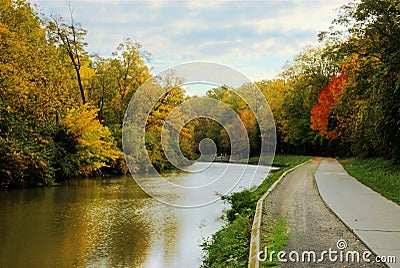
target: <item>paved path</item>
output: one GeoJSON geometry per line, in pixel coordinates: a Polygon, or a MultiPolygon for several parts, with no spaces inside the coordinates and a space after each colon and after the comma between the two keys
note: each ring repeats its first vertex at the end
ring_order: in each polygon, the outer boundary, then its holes
{"type": "MultiPolygon", "coordinates": [[[[327,255],[324,256],[323,261],[317,262],[321,257],[321,253],[330,249],[334,251],[338,251],[337,243],[340,239],[344,239],[347,243],[346,251],[357,251],[361,254],[368,249],[358,238],[355,234],[350,231],[327,207],[320,196],[314,179],[314,175],[320,164],[315,161],[299,168],[290,173],[284,178],[282,182],[271,194],[266,201],[263,214],[264,216],[263,222],[267,222],[268,217],[278,218],[282,217],[287,221],[290,234],[287,246],[283,250],[288,254],[292,251],[298,252],[301,258],[303,252],[308,251],[312,251],[316,252],[316,261],[312,262],[308,262],[306,257],[304,261],[295,262],[290,261],[282,263],[281,267],[386,267],[381,264],[373,264],[362,262],[357,263],[342,261],[331,261],[327,255]]],[[[263,224],[262,228],[269,228],[263,224]]],[[[285,259],[289,259],[287,254],[285,259]]]]}
{"type": "Polygon", "coordinates": [[[386,263],[390,267],[400,267],[400,206],[393,202],[388,200],[364,185],[349,175],[343,168],[338,161],[333,160],[324,160],[320,165],[315,175],[316,180],[320,194],[324,201],[335,214],[378,256],[395,256],[397,263],[386,263]]]}

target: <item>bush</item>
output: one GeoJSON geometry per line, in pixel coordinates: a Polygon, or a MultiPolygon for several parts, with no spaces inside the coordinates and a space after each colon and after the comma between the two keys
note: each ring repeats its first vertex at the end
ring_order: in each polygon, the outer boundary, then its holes
{"type": "Polygon", "coordinates": [[[48,146],[49,140],[40,133],[40,129],[34,126],[30,120],[11,109],[5,103],[1,103],[0,106],[0,162],[0,188],[17,187],[24,187],[53,184],[54,170],[51,166],[52,162],[51,152],[48,146]]]}
{"type": "Polygon", "coordinates": [[[51,166],[51,162],[48,153],[41,144],[34,142],[27,144],[29,142],[22,142],[19,140],[12,138],[6,138],[0,137],[0,142],[2,145],[0,149],[0,188],[17,187],[19,188],[23,187],[49,185],[53,183],[54,170],[51,166]]]}
{"type": "Polygon", "coordinates": [[[249,252],[249,244],[251,232],[251,225],[252,227],[251,219],[239,216],[238,218],[215,233],[212,237],[211,241],[203,241],[202,248],[208,253],[203,260],[202,267],[247,267],[248,256],[249,252]]]}

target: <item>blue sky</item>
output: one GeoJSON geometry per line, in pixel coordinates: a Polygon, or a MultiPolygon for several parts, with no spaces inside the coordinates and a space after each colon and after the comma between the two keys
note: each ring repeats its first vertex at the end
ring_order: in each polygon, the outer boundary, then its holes
{"type": "MultiPolygon", "coordinates": [[[[280,73],[284,64],[289,61],[306,46],[318,44],[317,35],[319,31],[328,29],[340,6],[350,1],[348,0],[303,0],[281,1],[277,0],[261,1],[162,1],[94,0],[70,0],[69,2],[74,8],[74,19],[82,24],[89,31],[86,40],[89,44],[87,49],[92,53],[98,53],[102,56],[110,56],[120,42],[128,37],[142,44],[144,50],[151,53],[150,65],[154,74],[168,67],[189,61],[209,61],[227,65],[240,71],[254,81],[273,78],[280,73]]],[[[46,14],[58,14],[69,19],[68,1],[28,0],[41,6],[46,14]]]]}

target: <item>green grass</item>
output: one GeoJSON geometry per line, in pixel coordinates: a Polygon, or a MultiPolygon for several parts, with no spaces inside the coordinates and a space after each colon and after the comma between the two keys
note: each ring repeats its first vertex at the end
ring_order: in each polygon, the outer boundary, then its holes
{"type": "MultiPolygon", "coordinates": [[[[226,225],[214,234],[209,241],[204,241],[202,247],[205,252],[203,259],[202,267],[247,267],[252,223],[257,201],[282,174],[284,172],[303,162],[308,160],[312,157],[304,156],[275,156],[273,165],[281,168],[270,174],[256,190],[252,191],[246,190],[223,197],[227,201],[231,204],[231,208],[227,211],[225,216],[226,220],[226,225]]],[[[284,222],[280,221],[272,222],[270,228],[271,232],[267,233],[267,237],[262,238],[277,241],[276,245],[283,247],[287,238],[285,238],[286,231],[283,231],[284,227],[284,222]],[[280,233],[284,235],[281,238],[277,239],[280,233]]],[[[253,163],[258,163],[258,158],[254,157],[248,162],[253,163]]],[[[281,249],[275,248],[279,251],[281,249]]]]}
{"type": "Polygon", "coordinates": [[[204,241],[202,248],[206,251],[206,255],[203,261],[202,267],[211,267],[215,268],[226,267],[247,267],[249,249],[249,243],[248,241],[252,225],[251,220],[246,217],[238,216],[235,220],[226,225],[214,234],[211,241],[204,241]]]}
{"type": "Polygon", "coordinates": [[[394,164],[391,160],[387,160],[382,158],[368,159],[362,159],[350,158],[348,159],[344,159],[340,161],[343,166],[349,174],[357,179],[361,182],[375,191],[381,194],[385,197],[399,204],[400,204],[400,164],[394,164]]]}
{"type": "Polygon", "coordinates": [[[289,234],[286,225],[286,221],[282,219],[274,219],[271,215],[264,218],[265,223],[263,223],[263,227],[261,235],[261,250],[263,251],[263,255],[260,255],[261,258],[266,260],[261,262],[261,266],[264,267],[276,266],[279,265],[279,261],[277,257],[277,252],[281,251],[286,244],[289,238],[289,234]],[[275,252],[275,254],[272,253],[275,252]]]}

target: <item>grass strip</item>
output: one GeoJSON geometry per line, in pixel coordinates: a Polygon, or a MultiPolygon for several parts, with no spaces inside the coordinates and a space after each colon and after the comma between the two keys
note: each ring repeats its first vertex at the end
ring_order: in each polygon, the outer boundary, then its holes
{"type": "Polygon", "coordinates": [[[286,245],[289,238],[289,234],[287,228],[287,224],[285,220],[281,219],[275,219],[272,215],[267,215],[263,220],[263,231],[261,234],[261,249],[264,253],[260,255],[261,261],[261,267],[268,267],[275,266],[279,265],[279,261],[277,257],[277,253],[283,249],[286,245]],[[275,254],[272,253],[275,252],[275,254]]]}
{"type": "Polygon", "coordinates": [[[375,191],[379,193],[388,199],[400,204],[400,165],[395,163],[391,160],[381,158],[365,159],[350,158],[339,160],[347,172],[352,176],[361,182],[375,191]]]}

